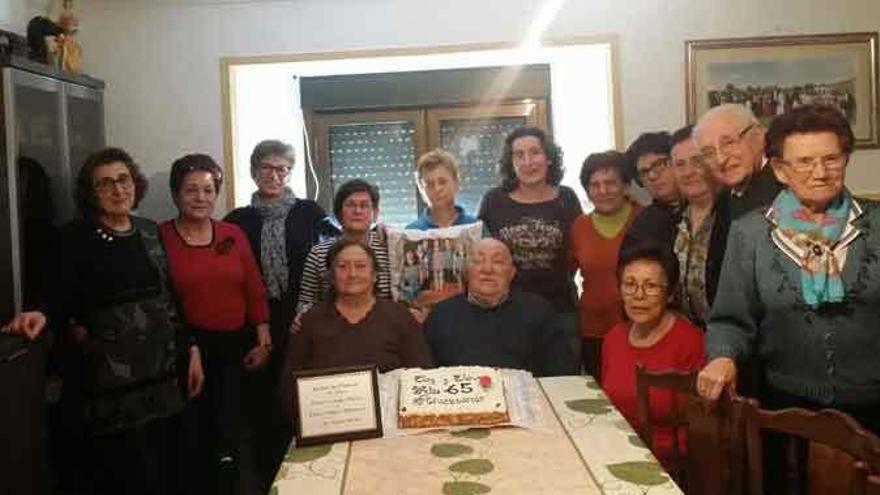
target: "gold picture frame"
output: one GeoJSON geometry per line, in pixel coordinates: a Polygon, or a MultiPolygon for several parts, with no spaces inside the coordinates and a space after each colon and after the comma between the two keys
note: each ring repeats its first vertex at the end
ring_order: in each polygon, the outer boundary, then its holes
{"type": "Polygon", "coordinates": [[[878,127],[878,33],[853,33],[685,41],[687,122],[692,124],[708,109],[722,103],[745,103],[766,124],[776,116],[799,105],[818,102],[835,105],[847,115],[856,137],[856,146],[860,148],[875,148],[880,146],[878,127]]]}

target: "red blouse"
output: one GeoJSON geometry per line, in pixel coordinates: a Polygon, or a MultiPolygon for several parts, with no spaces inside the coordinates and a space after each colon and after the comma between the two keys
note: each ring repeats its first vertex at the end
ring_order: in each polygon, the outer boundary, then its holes
{"type": "Polygon", "coordinates": [[[213,221],[213,238],[210,244],[203,246],[192,246],[186,243],[177,230],[170,219],[159,226],[160,235],[166,251],[173,284],[179,298],[184,318],[191,325],[208,330],[219,331],[237,331],[247,323],[255,325],[268,322],[269,312],[264,283],[247,239],[238,226],[222,221],[213,221]]]}
{"type": "MultiPolygon", "coordinates": [[[[635,373],[636,364],[640,362],[650,371],[664,371],[668,370],[693,371],[701,369],[704,363],[704,336],[701,330],[684,317],[676,315],[672,329],[654,345],[644,348],[632,346],[629,341],[629,323],[616,324],[605,336],[602,351],[602,388],[631,425],[637,428],[637,407],[635,373]]],[[[651,417],[658,421],[669,420],[673,413],[673,400],[684,398],[670,390],[652,388],[649,392],[649,405],[651,417]]],[[[669,468],[674,453],[673,432],[670,427],[656,426],[652,429],[653,435],[653,452],[663,465],[669,468]]],[[[686,446],[685,431],[681,430],[679,442],[682,447],[686,446]]]]}

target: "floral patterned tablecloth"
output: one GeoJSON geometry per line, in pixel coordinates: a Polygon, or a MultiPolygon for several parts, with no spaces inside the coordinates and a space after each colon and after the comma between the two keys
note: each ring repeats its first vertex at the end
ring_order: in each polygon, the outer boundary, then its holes
{"type": "Polygon", "coordinates": [[[539,407],[547,408],[554,424],[539,430],[516,428],[480,428],[456,432],[440,431],[413,435],[290,449],[273,485],[272,495],[362,495],[384,493],[405,495],[550,494],[569,493],[619,495],[651,495],[682,494],[592,378],[583,375],[537,379],[546,399],[539,407]]]}

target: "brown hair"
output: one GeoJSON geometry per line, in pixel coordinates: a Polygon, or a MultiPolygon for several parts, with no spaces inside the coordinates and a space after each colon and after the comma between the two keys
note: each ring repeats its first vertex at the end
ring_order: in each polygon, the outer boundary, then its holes
{"type": "Polygon", "coordinates": [[[145,196],[148,189],[148,182],[146,178],[140,171],[139,167],[128,153],[120,148],[109,147],[94,153],[87,158],[78,174],[76,184],[76,205],[84,217],[89,217],[98,213],[99,206],[92,175],[97,168],[117,162],[122,162],[127,168],[134,182],[135,190],[133,209],[137,207],[140,202],[145,196]]]}
{"type": "Polygon", "coordinates": [[[222,169],[211,157],[205,154],[188,154],[175,161],[172,165],[169,180],[169,186],[173,197],[176,198],[187,175],[194,172],[208,172],[212,175],[215,191],[219,194],[220,187],[222,184],[222,169]]]}

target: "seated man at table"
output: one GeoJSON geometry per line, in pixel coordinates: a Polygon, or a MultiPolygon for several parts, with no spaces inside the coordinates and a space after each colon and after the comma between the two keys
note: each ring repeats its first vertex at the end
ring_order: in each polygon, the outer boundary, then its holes
{"type": "Polygon", "coordinates": [[[495,239],[483,239],[476,243],[468,259],[467,280],[467,292],[437,304],[429,316],[423,328],[437,366],[477,365],[528,370],[537,376],[578,374],[578,364],[569,341],[551,305],[540,296],[511,289],[510,284],[516,271],[511,254],[505,244],[495,239]]]}

